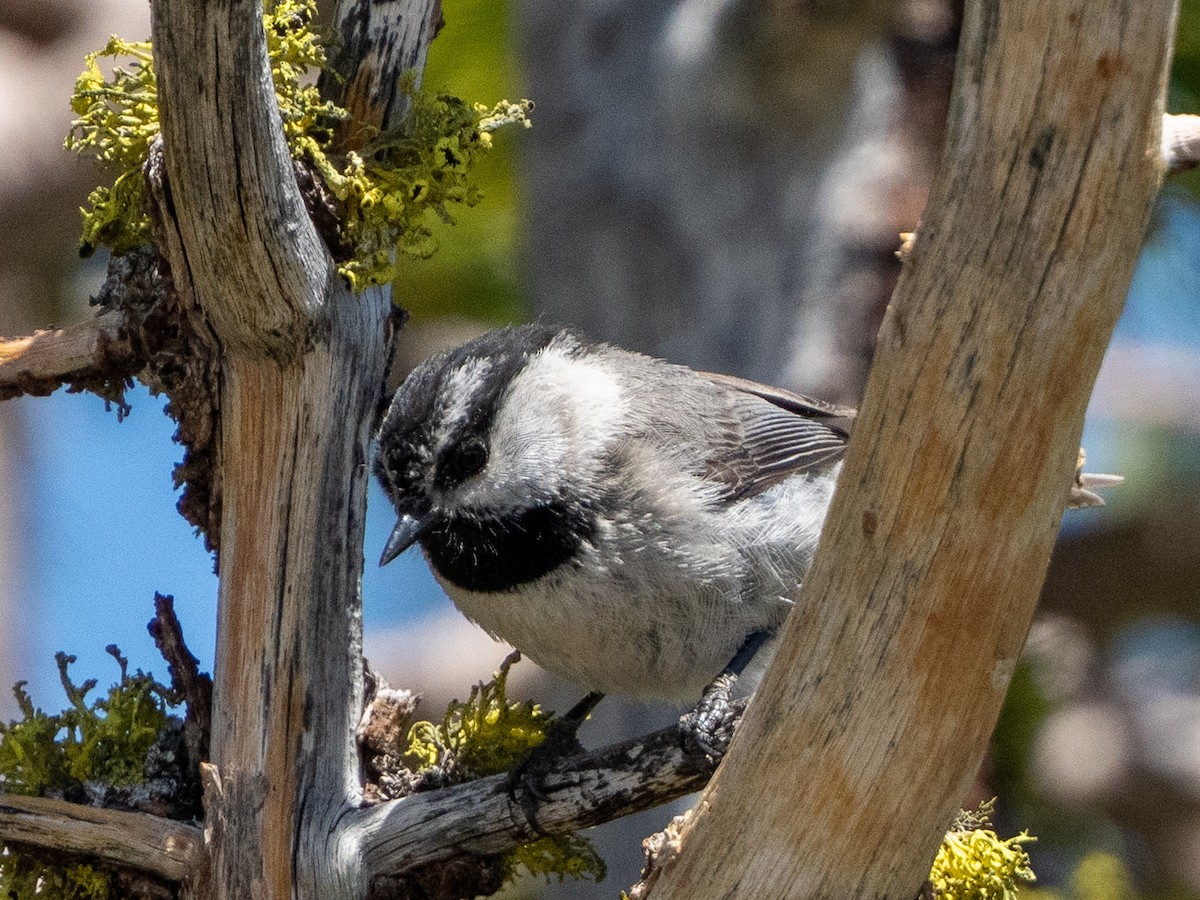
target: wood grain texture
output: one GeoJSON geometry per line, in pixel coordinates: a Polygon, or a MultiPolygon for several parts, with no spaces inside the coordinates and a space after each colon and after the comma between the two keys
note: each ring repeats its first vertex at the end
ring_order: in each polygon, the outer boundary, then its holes
{"type": "Polygon", "coordinates": [[[341,42],[330,61],[331,69],[338,77],[322,76],[320,83],[323,95],[337,102],[350,113],[350,118],[340,125],[334,137],[333,149],[337,152],[361,149],[364,143],[380,131],[393,128],[401,124],[409,109],[409,98],[396,90],[394,78],[397,73],[412,73],[414,89],[420,87],[429,44],[441,26],[441,0],[415,0],[411,2],[344,3],[339,5],[334,26],[341,42]],[[380,73],[393,73],[390,81],[380,73]]]}
{"type": "MultiPolygon", "coordinates": [[[[222,477],[219,605],[211,764],[205,768],[206,860],[189,889],[189,897],[223,900],[306,898],[333,900],[364,896],[359,859],[346,848],[339,822],[360,800],[359,762],[353,736],[362,705],[360,576],[370,441],[388,364],[390,293],[380,288],[352,296],[307,215],[280,128],[257,0],[154,0],[153,36],[159,83],[165,177],[157,187],[156,232],[183,303],[200,310],[213,335],[220,387],[220,462],[222,477]]],[[[378,58],[363,63],[385,96],[402,74],[378,58]]],[[[389,59],[423,58],[423,50],[400,47],[389,59]]],[[[425,9],[424,0],[404,0],[393,9],[425,9]]],[[[418,30],[404,39],[428,41],[429,35],[418,30]]]]}
{"type": "Polygon", "coordinates": [[[233,350],[288,361],[304,351],[326,323],[330,294],[339,283],[334,264],[311,223],[294,178],[270,74],[258,0],[230,0],[216,4],[194,0],[159,0],[151,5],[154,61],[158,79],[161,130],[175,219],[182,239],[182,253],[169,261],[178,279],[181,268],[194,285],[196,298],[223,344],[233,350]]]}
{"type": "Polygon", "coordinates": [[[1173,0],[1101,0],[1052,4],[1039,0],[980,0],[968,4],[944,159],[923,223],[880,333],[875,363],[819,551],[773,665],[683,838],[682,852],[650,896],[665,898],[903,898],[916,896],[942,834],[977,770],[1029,625],[1070,486],[1086,402],[1124,297],[1162,171],[1159,143],[1163,92],[1176,11],[1173,0]]]}
{"type": "Polygon", "coordinates": [[[0,830],[5,844],[20,844],[77,854],[151,873],[169,881],[179,881],[186,877],[199,859],[202,842],[201,830],[197,827],[147,814],[95,808],[65,801],[0,793],[0,830]]]}
{"type": "MultiPolygon", "coordinates": [[[[502,853],[540,836],[510,796],[506,774],[382,803],[354,813],[345,819],[349,839],[362,856],[367,878],[399,873],[456,856],[502,853]]],[[[665,803],[702,788],[711,773],[710,766],[701,766],[684,753],[679,729],[670,727],[646,736],[574,758],[544,780],[545,799],[537,805],[536,820],[542,834],[565,834],[665,803]]]]}

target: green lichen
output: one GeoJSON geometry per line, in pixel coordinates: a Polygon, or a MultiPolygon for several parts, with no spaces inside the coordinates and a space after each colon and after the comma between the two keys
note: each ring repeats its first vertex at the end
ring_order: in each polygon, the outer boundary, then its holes
{"type": "Polygon", "coordinates": [[[572,834],[546,837],[518,847],[506,856],[504,862],[507,879],[513,879],[520,870],[548,880],[557,879],[560,883],[566,879],[602,881],[606,874],[606,865],[590,841],[577,835],[572,834]]]}
{"type": "Polygon", "coordinates": [[[331,157],[316,153],[309,157],[340,204],[342,234],[354,257],[338,269],[356,289],[393,280],[399,273],[402,256],[429,257],[438,246],[431,225],[434,218],[451,225],[454,221],[447,207],[451,202],[473,207],[483,196],[469,177],[478,158],[492,147],[491,132],[509,123],[529,124],[526,114],[531,105],[502,102],[490,109],[449,95],[429,97],[413,90],[411,74],[402,89],[410,99],[411,107],[403,131],[378,135],[360,153],[350,152],[339,169],[331,157]]]}
{"type": "Polygon", "coordinates": [[[99,782],[116,787],[128,787],[142,782],[144,758],[166,723],[166,688],[141,671],[129,675],[126,660],[113,645],[106,649],[119,663],[121,676],[104,697],[89,701],[88,696],[96,686],[94,678],[77,685],[70,679],[69,668],[76,658],[60,653],[56,655],[61,681],[70,706],[58,714],[48,714],[35,707],[20,681],[13,689],[23,719],[0,727],[0,789],[18,794],[62,796],[86,782],[99,782]]]}
{"type": "Polygon", "coordinates": [[[513,653],[506,659],[490,681],[473,686],[466,701],[452,700],[440,724],[421,720],[411,727],[405,756],[408,766],[421,775],[434,771],[451,774],[456,783],[508,771],[545,740],[546,731],[552,716],[532,701],[510,702],[506,695],[507,678],[511,668],[520,657],[513,653]]]}
{"type": "MultiPolygon", "coordinates": [[[[473,687],[466,701],[452,701],[440,723],[417,722],[410,729],[405,761],[420,774],[436,773],[446,779],[455,782],[507,772],[544,741],[552,716],[530,701],[512,702],[507,699],[506,687],[509,671],[521,655],[514,653],[506,659],[490,681],[473,687]]],[[[601,880],[605,874],[605,865],[589,841],[576,835],[548,837],[520,846],[505,856],[502,862],[507,880],[516,876],[522,869],[534,875],[561,880],[568,878],[601,880]]]]}
{"type": "MultiPolygon", "coordinates": [[[[410,97],[411,111],[402,131],[373,135],[361,150],[337,156],[328,152],[336,125],[349,114],[321,98],[308,73],[326,69],[326,55],[321,36],[312,25],[316,0],[278,0],[268,4],[263,20],[271,69],[285,136],[293,158],[304,162],[323,179],[339,206],[341,273],[356,290],[393,281],[403,255],[426,257],[437,249],[431,221],[453,222],[448,203],[476,204],[482,196],[469,177],[474,162],[491,147],[491,131],[508,124],[528,125],[529,104],[501,102],[491,109],[446,95],[430,98],[415,91],[413,74],[402,88],[410,97]]],[[[118,254],[149,244],[152,236],[145,206],[142,169],[150,143],[159,132],[156,83],[149,42],[129,42],[113,37],[104,48],[88,56],[71,102],[76,118],[66,142],[67,148],[93,156],[115,179],[112,186],[94,189],[84,210],[81,251],[85,256],[102,244],[118,254]],[[107,79],[99,66],[101,60],[128,60],[127,66],[115,66],[107,79]]]]}
{"type": "Polygon", "coordinates": [[[83,210],[83,231],[80,247],[81,255],[90,255],[97,246],[106,246],[119,254],[150,244],[150,224],[144,207],[142,169],[151,140],[158,134],[157,90],[149,42],[129,42],[113,35],[103,49],[85,56],[85,71],[78,77],[70,105],[77,117],[65,142],[68,149],[93,156],[102,169],[116,173],[112,187],[100,186],[92,191],[83,210]],[[111,78],[106,79],[98,62],[102,59],[128,59],[128,66],[114,66],[111,78]]]}
{"type": "MultiPolygon", "coordinates": [[[[0,726],[0,791],[37,796],[77,796],[88,783],[125,788],[142,782],[147,754],[167,722],[167,688],[143,672],[128,673],[127,661],[113,645],[107,649],[120,666],[120,678],[103,697],[88,700],[97,683],[93,678],[75,685],[68,671],[75,658],[62,653],[55,655],[69,707],[53,715],[35,707],[21,681],[13,688],[22,719],[0,726]]],[[[0,896],[16,900],[107,900],[116,896],[113,875],[108,870],[85,863],[65,862],[61,856],[25,848],[1,847],[0,852],[0,896]]]]}
{"type": "Polygon", "coordinates": [[[1001,839],[989,825],[993,802],[986,802],[974,813],[962,812],[953,828],[947,833],[937,855],[929,879],[937,897],[955,900],[1016,900],[1020,885],[1032,884],[1035,880],[1028,855],[1022,845],[1036,840],[1025,832],[1008,839],[1001,839]]]}

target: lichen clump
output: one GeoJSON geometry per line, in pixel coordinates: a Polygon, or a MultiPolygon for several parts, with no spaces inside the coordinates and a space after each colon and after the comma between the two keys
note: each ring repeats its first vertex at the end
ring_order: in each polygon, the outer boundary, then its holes
{"type": "Polygon", "coordinates": [[[125,787],[142,782],[145,757],[166,723],[168,689],[143,672],[127,673],[127,662],[112,645],[107,650],[118,661],[122,675],[103,698],[88,700],[97,683],[93,678],[75,686],[68,671],[75,658],[61,653],[56,655],[60,678],[70,706],[58,714],[48,714],[35,707],[24,687],[25,682],[18,682],[13,690],[23,719],[0,727],[0,790],[23,795],[60,797],[89,782],[125,787]]]}
{"type": "Polygon", "coordinates": [[[1036,840],[1024,832],[1009,839],[1001,839],[989,825],[993,802],[987,802],[974,813],[961,812],[953,828],[947,833],[936,857],[930,876],[930,881],[936,897],[957,900],[1016,900],[1020,886],[1032,884],[1035,880],[1029,857],[1022,845],[1036,840]]]}
{"type": "MultiPolygon", "coordinates": [[[[491,148],[491,132],[507,124],[529,125],[527,114],[532,104],[502,102],[491,108],[446,95],[428,97],[413,90],[414,76],[408,76],[409,116],[401,132],[372,134],[363,147],[339,156],[329,151],[336,129],[349,113],[322,97],[307,75],[327,68],[325,45],[314,26],[315,0],[279,0],[268,4],[263,19],[273,80],[285,135],[292,157],[321,177],[339,206],[338,269],[356,290],[394,280],[401,255],[429,256],[436,248],[430,219],[452,222],[449,203],[476,204],[482,196],[468,176],[477,158],[491,148]]],[[[68,149],[91,155],[116,177],[112,186],[94,189],[84,210],[81,251],[85,256],[101,244],[120,254],[152,242],[145,203],[142,170],[150,144],[159,132],[156,82],[150,44],[112,38],[104,48],[88,56],[71,101],[76,117],[65,143],[68,149]],[[126,61],[106,77],[100,66],[101,59],[126,61]]]]}
{"type": "Polygon", "coordinates": [[[419,775],[436,771],[448,779],[460,782],[508,771],[544,741],[552,716],[532,701],[509,701],[506,694],[509,671],[519,657],[513,655],[506,659],[490,681],[473,686],[466,701],[452,700],[440,723],[422,721],[414,723],[409,732],[406,761],[419,775]]]}
{"type": "MultiPolygon", "coordinates": [[[[466,701],[452,701],[440,724],[424,721],[415,723],[409,731],[406,759],[418,774],[436,774],[441,783],[456,783],[509,771],[544,741],[552,716],[530,701],[512,702],[507,699],[506,686],[509,671],[520,655],[511,654],[490,681],[473,687],[466,701]]],[[[588,840],[576,835],[563,835],[543,838],[516,848],[501,860],[506,881],[522,870],[544,877],[603,880],[605,873],[605,864],[588,840]]]]}
{"type": "MultiPolygon", "coordinates": [[[[22,719],[0,727],[0,792],[77,800],[106,787],[127,787],[142,783],[147,755],[167,723],[169,690],[148,674],[127,672],[127,662],[112,645],[107,649],[120,665],[120,680],[101,698],[88,700],[97,682],[92,678],[76,686],[67,671],[76,658],[60,653],[56,655],[61,681],[70,706],[58,714],[48,714],[34,706],[21,681],[13,688],[22,719]]],[[[61,855],[24,848],[0,847],[0,896],[14,900],[49,898],[56,900],[106,900],[119,895],[116,876],[108,869],[82,862],[63,864],[61,855]]]]}
{"type": "Polygon", "coordinates": [[[99,186],[88,195],[87,207],[81,210],[84,223],[79,252],[86,257],[98,246],[106,246],[119,255],[151,243],[150,227],[144,206],[142,168],[151,140],[158,134],[157,89],[149,42],[129,42],[113,35],[103,49],[85,56],[85,71],[78,77],[70,105],[77,116],[64,145],[70,150],[94,156],[102,168],[117,173],[112,187],[99,186]],[[98,64],[101,58],[129,59],[129,67],[114,67],[112,77],[106,80],[98,64]]]}

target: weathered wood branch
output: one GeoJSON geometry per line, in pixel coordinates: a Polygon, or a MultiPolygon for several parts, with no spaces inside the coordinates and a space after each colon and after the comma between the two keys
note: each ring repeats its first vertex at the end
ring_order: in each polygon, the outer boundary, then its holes
{"type": "Polygon", "coordinates": [[[1176,11],[1174,0],[1109,0],[1064,4],[1030,0],[977,0],[967,5],[944,159],[918,237],[884,322],[864,401],[816,559],[782,637],[780,650],[727,755],[683,832],[680,852],[650,895],[656,898],[913,897],[927,875],[938,842],[978,768],[1030,623],[1071,482],[1087,399],[1125,295],[1162,173],[1160,140],[1165,82],[1176,11]]]}
{"type": "Polygon", "coordinates": [[[292,172],[292,163],[280,123],[261,20],[261,4],[253,0],[236,0],[228,4],[162,0],[153,4],[152,34],[159,98],[161,128],[174,215],[183,250],[170,260],[174,274],[186,271],[197,299],[223,344],[249,356],[290,360],[306,350],[328,325],[330,293],[338,283],[335,268],[307,214],[292,172]]]}
{"type": "MultiPolygon", "coordinates": [[[[717,764],[684,752],[679,727],[671,726],[649,735],[573,757],[545,779],[545,799],[538,802],[535,828],[509,794],[507,776],[499,775],[353,810],[347,809],[331,838],[353,859],[361,860],[361,876],[365,885],[379,875],[402,876],[422,867],[452,859],[502,853],[546,834],[565,834],[667,803],[703,787],[717,764]]],[[[195,875],[203,857],[201,829],[147,814],[100,809],[62,801],[0,794],[0,843],[16,842],[84,855],[104,862],[147,872],[172,882],[195,875]]],[[[208,778],[220,778],[216,771],[207,767],[208,778]]],[[[734,704],[735,714],[744,708],[744,700],[734,704]]],[[[733,719],[722,735],[727,743],[733,719]]],[[[218,782],[209,790],[220,791],[218,782]]]]}
{"type": "Polygon", "coordinates": [[[202,835],[198,827],[147,814],[96,808],[66,801],[0,793],[0,844],[19,844],[81,855],[107,863],[149,873],[175,883],[187,877],[201,857],[202,835]]]}
{"type": "Polygon", "coordinates": [[[367,140],[384,130],[397,127],[407,115],[410,100],[397,89],[396,79],[403,73],[412,73],[414,89],[420,86],[429,45],[442,25],[441,0],[417,0],[407,3],[339,3],[334,26],[341,39],[337,54],[329,61],[338,78],[324,74],[319,82],[323,96],[335,100],[351,114],[335,136],[334,151],[359,150],[367,140]]]}
{"type": "Polygon", "coordinates": [[[13,339],[0,339],[0,400],[22,395],[44,396],[73,381],[92,378],[101,373],[110,373],[115,367],[128,376],[138,368],[136,358],[123,335],[124,315],[115,311],[106,311],[90,319],[62,328],[37,331],[32,335],[13,339]],[[132,358],[134,365],[127,364],[132,358]]]}
{"type": "Polygon", "coordinates": [[[178,338],[161,342],[155,338],[165,332],[175,333],[179,330],[150,320],[162,319],[160,307],[166,292],[152,251],[141,251],[110,259],[104,284],[91,302],[101,308],[91,319],[62,328],[39,331],[30,336],[13,339],[0,339],[0,401],[23,394],[45,396],[66,384],[74,390],[92,390],[109,400],[118,399],[134,375],[142,371],[164,344],[179,344],[178,338]]]}
{"type": "Polygon", "coordinates": [[[657,806],[702,788],[716,764],[703,764],[683,750],[679,728],[672,726],[641,738],[623,742],[567,760],[558,771],[548,775],[543,786],[546,798],[536,803],[536,828],[530,823],[520,805],[510,797],[507,776],[496,776],[387,802],[355,812],[345,820],[350,839],[361,854],[367,878],[397,874],[457,856],[501,853],[546,834],[564,834],[657,806]]]}
{"type": "MultiPolygon", "coordinates": [[[[166,179],[157,194],[157,233],[181,297],[201,309],[218,343],[222,487],[219,603],[211,766],[206,769],[205,805],[212,878],[203,895],[215,898],[359,898],[362,894],[358,859],[338,851],[341,818],[356,804],[361,787],[353,735],[362,700],[360,585],[368,451],[389,357],[390,297],[385,289],[352,296],[306,213],[279,124],[257,0],[155,0],[153,29],[166,179]]],[[[376,67],[370,75],[393,91],[401,73],[376,67]]]]}

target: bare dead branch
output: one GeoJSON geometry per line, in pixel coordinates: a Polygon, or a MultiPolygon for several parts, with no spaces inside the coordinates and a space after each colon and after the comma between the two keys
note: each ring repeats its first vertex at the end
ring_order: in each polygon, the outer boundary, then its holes
{"type": "Polygon", "coordinates": [[[173,274],[187,271],[195,296],[223,345],[285,362],[304,350],[327,309],[327,291],[340,279],[306,211],[279,120],[261,18],[261,4],[248,0],[216,5],[178,0],[152,4],[153,53],[157,76],[162,141],[174,217],[180,230],[182,259],[166,250],[173,274]],[[197,42],[207,41],[209,53],[201,53],[197,42]]]}
{"type": "MultiPolygon", "coordinates": [[[[361,627],[359,592],[370,442],[387,368],[391,302],[385,288],[352,295],[310,217],[279,125],[262,28],[261,3],[251,0],[157,0],[152,6],[154,60],[158,76],[163,164],[152,178],[155,232],[184,307],[200,309],[218,347],[220,410],[215,458],[220,478],[221,563],[211,762],[203,768],[206,823],[212,836],[207,896],[216,899],[314,897],[337,900],[362,897],[357,858],[330,849],[341,841],[341,820],[360,801],[362,788],[354,732],[362,708],[361,627]]],[[[429,29],[388,36],[396,60],[421,60],[429,29]]],[[[364,75],[361,85],[384,95],[396,89],[401,73],[384,64],[364,75]]],[[[370,9],[410,10],[417,21],[428,0],[382,4],[352,3],[368,19],[370,9]]]]}
{"type": "Polygon", "coordinates": [[[218,354],[202,313],[181,301],[158,253],[150,247],[110,258],[104,284],[91,302],[100,309],[93,318],[61,329],[41,331],[27,337],[0,341],[0,401],[23,394],[45,396],[64,385],[71,391],[89,391],[118,406],[118,416],[127,411],[123,395],[135,375],[155,393],[166,393],[170,399],[167,411],[178,424],[175,440],[186,448],[184,460],[174,471],[175,483],[185,488],[178,508],[185,518],[202,531],[211,550],[219,539],[220,483],[214,460],[217,413],[216,358],[218,354]]]}
{"type": "Polygon", "coordinates": [[[159,651],[167,663],[173,692],[187,706],[182,732],[187,757],[183,764],[192,768],[209,757],[212,721],[212,677],[200,672],[198,661],[186,646],[179,621],[175,613],[173,597],[155,594],[155,617],[148,624],[148,629],[159,651]]]}
{"type": "Polygon", "coordinates": [[[507,775],[500,775],[387,802],[356,812],[345,822],[352,840],[361,853],[367,878],[398,874],[457,856],[497,854],[545,835],[567,833],[657,806],[702,788],[716,764],[705,764],[683,750],[679,728],[668,727],[645,737],[620,743],[567,761],[560,770],[547,776],[544,786],[546,798],[536,806],[536,829],[509,794],[507,775]]]}
{"type": "Polygon", "coordinates": [[[0,793],[0,842],[19,844],[90,857],[117,866],[130,868],[176,882],[186,877],[199,858],[203,842],[202,832],[197,827],[147,814],[96,808],[59,800],[0,793]]]}
{"type": "Polygon", "coordinates": [[[91,319],[59,329],[37,331],[32,335],[14,339],[0,339],[0,400],[22,395],[46,396],[68,383],[103,380],[126,382],[141,366],[141,359],[130,343],[124,329],[124,315],[115,311],[104,311],[91,319]]]}

